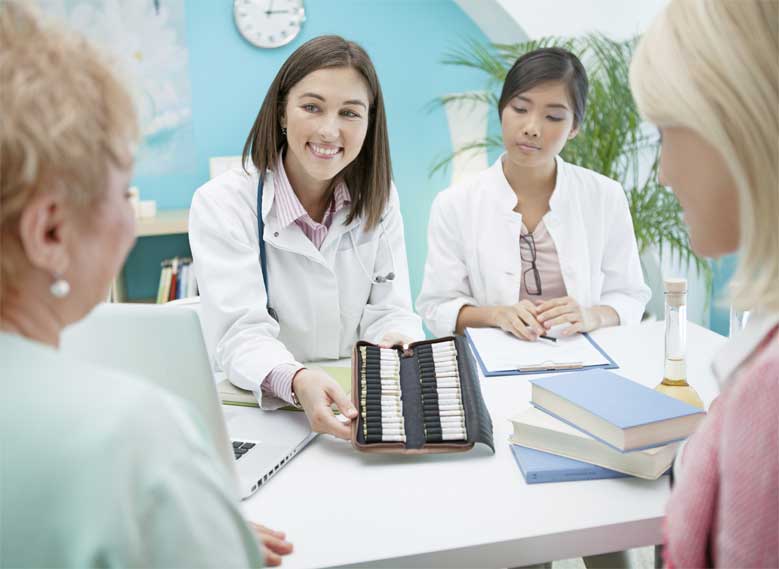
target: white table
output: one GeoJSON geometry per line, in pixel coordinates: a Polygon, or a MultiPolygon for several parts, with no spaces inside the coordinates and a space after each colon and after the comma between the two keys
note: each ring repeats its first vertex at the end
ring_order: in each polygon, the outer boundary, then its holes
{"type": "MultiPolygon", "coordinates": [[[[295,546],[295,552],[284,559],[286,569],[335,566],[448,567],[510,567],[661,543],[661,522],[669,489],[667,476],[655,481],[622,479],[527,485],[514,461],[507,440],[512,428],[508,418],[529,404],[531,375],[482,379],[482,391],[493,420],[496,454],[479,447],[468,453],[417,457],[383,456],[356,452],[348,443],[329,437],[319,437],[243,506],[249,519],[285,531],[295,546]]],[[[653,388],[662,379],[664,322],[601,330],[592,335],[620,366],[616,372],[653,388]]],[[[708,406],[718,391],[709,369],[709,360],[726,339],[692,323],[688,332],[688,378],[708,406]]]]}

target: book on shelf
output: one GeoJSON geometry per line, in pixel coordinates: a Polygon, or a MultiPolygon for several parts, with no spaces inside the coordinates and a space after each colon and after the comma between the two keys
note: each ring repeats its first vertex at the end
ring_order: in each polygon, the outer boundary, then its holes
{"type": "Polygon", "coordinates": [[[195,274],[191,258],[175,257],[171,259],[166,259],[161,262],[161,268],[156,303],[163,303],[183,298],[193,297],[198,295],[198,290],[195,274]]]}
{"type": "Polygon", "coordinates": [[[563,374],[532,380],[532,402],[534,406],[622,452],[627,452],[661,446],[687,438],[693,432],[705,415],[704,411],[606,370],[597,369],[563,374]]]}
{"type": "MultiPolygon", "coordinates": [[[[641,478],[653,480],[667,472],[673,462],[680,443],[672,443],[667,445],[634,452],[621,452],[593,438],[579,430],[534,407],[530,407],[511,418],[513,433],[510,438],[510,442],[538,451],[581,462],[641,478]]],[[[572,465],[561,462],[557,465],[561,468],[572,468],[572,465]]],[[[580,471],[579,476],[587,475],[580,471]]],[[[546,463],[552,463],[549,458],[546,463]]]]}
{"type": "Polygon", "coordinates": [[[176,299],[176,286],[178,278],[179,262],[178,257],[172,259],[171,264],[171,276],[170,283],[169,292],[167,300],[171,301],[176,299]]]}
{"type": "Polygon", "coordinates": [[[544,452],[516,444],[511,444],[511,449],[515,460],[527,484],[621,478],[629,475],[584,462],[544,452]]]}

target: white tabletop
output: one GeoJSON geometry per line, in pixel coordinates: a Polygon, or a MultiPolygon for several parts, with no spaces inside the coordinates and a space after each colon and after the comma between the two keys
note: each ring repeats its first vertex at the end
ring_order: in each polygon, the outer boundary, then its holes
{"type": "MultiPolygon", "coordinates": [[[[669,489],[667,476],[653,482],[631,478],[527,485],[514,461],[507,440],[512,428],[508,418],[529,405],[531,375],[481,379],[482,392],[494,423],[495,455],[481,445],[467,453],[408,457],[366,454],[355,451],[349,443],[321,435],[243,506],[249,519],[286,532],[296,549],[282,564],[286,569],[339,566],[510,567],[655,544],[661,542],[661,521],[669,489]]],[[[662,379],[664,322],[600,330],[592,335],[620,366],[616,372],[652,388],[662,379]]],[[[708,406],[718,391],[709,368],[709,360],[726,339],[708,330],[690,323],[688,334],[688,379],[708,406]]],[[[262,411],[245,408],[246,413],[262,411]]]]}

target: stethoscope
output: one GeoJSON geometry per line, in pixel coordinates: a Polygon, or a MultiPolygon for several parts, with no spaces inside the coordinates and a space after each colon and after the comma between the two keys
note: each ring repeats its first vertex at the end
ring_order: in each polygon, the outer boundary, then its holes
{"type": "MultiPolygon", "coordinates": [[[[262,217],[262,202],[264,182],[264,176],[260,176],[257,188],[257,205],[258,231],[261,271],[266,293],[266,307],[270,316],[278,322],[279,321],[277,313],[270,305],[270,298],[268,282],[266,250],[264,238],[264,221],[262,217]]],[[[354,236],[352,231],[348,231],[349,236],[353,251],[363,272],[368,280],[373,284],[392,284],[395,278],[395,272],[394,256],[391,244],[387,238],[386,231],[384,225],[384,218],[382,217],[379,223],[380,226],[379,247],[382,240],[382,236],[390,255],[391,270],[384,275],[371,275],[365,266],[358,252],[354,236]]]]}

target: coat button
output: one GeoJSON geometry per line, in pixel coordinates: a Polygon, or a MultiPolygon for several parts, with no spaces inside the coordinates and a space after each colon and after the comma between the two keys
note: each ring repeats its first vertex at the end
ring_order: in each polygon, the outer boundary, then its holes
{"type": "Polygon", "coordinates": [[[274,237],[278,237],[279,236],[279,232],[274,232],[274,237]]]}

